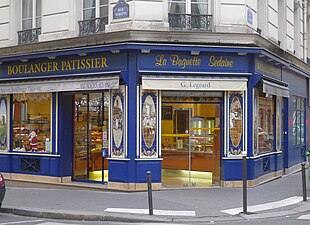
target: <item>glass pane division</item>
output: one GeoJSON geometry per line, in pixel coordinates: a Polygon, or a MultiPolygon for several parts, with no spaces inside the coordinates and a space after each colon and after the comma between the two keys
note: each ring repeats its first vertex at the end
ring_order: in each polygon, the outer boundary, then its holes
{"type": "Polygon", "coordinates": [[[107,181],[107,162],[102,153],[108,152],[108,114],[109,110],[108,108],[109,104],[108,100],[109,98],[107,93],[89,93],[87,94],[75,94],[74,99],[75,99],[74,118],[74,178],[79,179],[99,181],[107,181]]]}
{"type": "Polygon", "coordinates": [[[185,97],[172,97],[163,96],[162,100],[161,141],[161,147],[163,160],[162,167],[162,178],[163,186],[167,187],[188,186],[195,186],[206,187],[219,182],[220,160],[220,103],[219,105],[220,98],[203,97],[195,100],[189,93],[188,99],[185,97]]]}

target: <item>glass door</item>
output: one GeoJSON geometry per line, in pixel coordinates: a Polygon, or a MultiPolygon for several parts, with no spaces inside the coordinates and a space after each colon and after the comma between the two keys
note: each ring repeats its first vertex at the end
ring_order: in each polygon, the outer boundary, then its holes
{"type": "Polygon", "coordinates": [[[164,187],[192,186],[207,187],[213,184],[218,184],[220,179],[220,141],[220,106],[222,98],[221,93],[215,93],[220,97],[206,97],[202,94],[198,92],[193,92],[188,95],[170,92],[162,92],[162,109],[161,132],[161,151],[163,160],[162,163],[162,182],[164,187]]]}
{"type": "Polygon", "coordinates": [[[107,93],[84,93],[74,95],[75,106],[74,111],[74,179],[80,180],[107,181],[107,162],[105,156],[108,149],[108,99],[107,93]]]}

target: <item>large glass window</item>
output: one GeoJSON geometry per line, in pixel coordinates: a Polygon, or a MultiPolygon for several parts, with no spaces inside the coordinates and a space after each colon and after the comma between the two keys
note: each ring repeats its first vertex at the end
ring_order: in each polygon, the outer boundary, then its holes
{"type": "Polygon", "coordinates": [[[254,118],[255,129],[254,132],[258,137],[254,137],[254,142],[257,141],[254,145],[257,148],[255,152],[256,154],[268,151],[272,151],[274,147],[275,131],[274,127],[275,115],[275,96],[268,94],[264,93],[261,88],[255,89],[255,101],[256,105],[254,115],[257,118],[254,118]]]}
{"type": "Polygon", "coordinates": [[[83,20],[93,19],[95,18],[108,17],[108,0],[83,0],[83,20]]]}
{"type": "Polygon", "coordinates": [[[23,0],[22,3],[22,30],[26,30],[30,29],[37,28],[41,27],[41,11],[42,7],[41,4],[42,4],[41,0],[23,0]]]}
{"type": "Polygon", "coordinates": [[[33,93],[29,94],[14,94],[13,97],[13,140],[13,150],[16,151],[43,152],[47,153],[51,153],[51,101],[52,97],[51,93],[33,93]]]}
{"type": "Polygon", "coordinates": [[[304,98],[293,96],[292,99],[293,107],[292,105],[293,113],[292,122],[293,130],[292,134],[293,138],[293,145],[297,145],[302,144],[304,143],[304,139],[305,131],[304,127],[305,119],[305,103],[304,98]]]}

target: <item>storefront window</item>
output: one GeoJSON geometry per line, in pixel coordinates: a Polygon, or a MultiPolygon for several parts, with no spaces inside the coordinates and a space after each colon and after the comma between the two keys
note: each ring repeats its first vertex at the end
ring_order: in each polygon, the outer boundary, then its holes
{"type": "Polygon", "coordinates": [[[40,152],[51,153],[51,101],[52,97],[51,93],[33,93],[31,94],[14,94],[13,97],[13,140],[13,150],[17,151],[40,152]]]}
{"type": "Polygon", "coordinates": [[[304,142],[304,136],[305,132],[304,129],[305,113],[304,98],[293,96],[292,100],[293,104],[293,128],[293,135],[292,133],[293,139],[293,145],[297,145],[305,143],[304,142]]]}
{"type": "Polygon", "coordinates": [[[258,143],[253,146],[258,145],[258,148],[255,153],[262,153],[268,151],[272,151],[274,146],[274,140],[275,136],[274,132],[275,110],[275,96],[268,94],[264,93],[260,88],[258,88],[255,95],[257,107],[256,108],[257,112],[255,112],[256,118],[254,119],[255,129],[254,133],[257,135],[257,138],[254,138],[258,143]]]}
{"type": "Polygon", "coordinates": [[[0,151],[7,151],[8,149],[8,110],[7,104],[8,102],[8,96],[4,95],[0,95],[0,151]]]}

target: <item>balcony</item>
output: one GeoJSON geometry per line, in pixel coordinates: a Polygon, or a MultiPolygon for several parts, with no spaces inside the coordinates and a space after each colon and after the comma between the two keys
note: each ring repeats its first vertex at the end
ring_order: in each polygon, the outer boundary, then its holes
{"type": "Polygon", "coordinates": [[[176,30],[197,31],[212,31],[212,20],[213,16],[212,15],[208,15],[182,14],[175,14],[169,13],[169,24],[170,30],[176,30]]]}
{"type": "Polygon", "coordinates": [[[18,44],[20,45],[24,44],[28,44],[38,42],[38,37],[41,33],[41,28],[33,28],[35,29],[31,29],[19,31],[17,32],[18,34],[18,44]]]}
{"type": "Polygon", "coordinates": [[[78,22],[79,24],[79,36],[86,36],[92,34],[101,33],[105,31],[105,25],[109,24],[108,23],[108,17],[100,17],[102,18],[97,18],[80,21],[78,22]]]}

